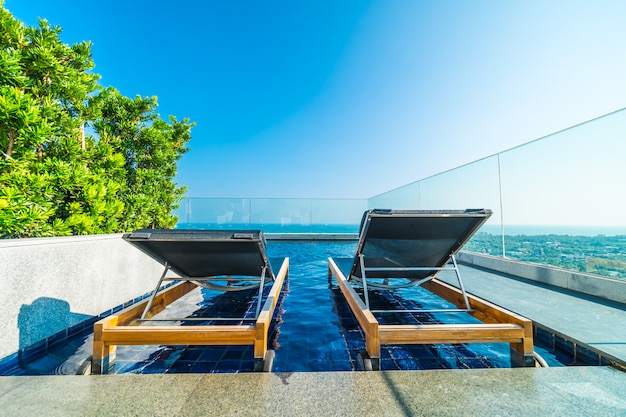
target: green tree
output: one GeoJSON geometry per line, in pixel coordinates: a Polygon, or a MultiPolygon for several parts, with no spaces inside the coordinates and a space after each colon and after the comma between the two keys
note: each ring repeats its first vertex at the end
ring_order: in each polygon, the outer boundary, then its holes
{"type": "Polygon", "coordinates": [[[60,39],[61,29],[41,19],[37,27],[26,27],[3,8],[0,2],[0,237],[20,237],[119,232],[142,227],[172,227],[177,219],[170,214],[182,197],[185,190],[174,183],[177,161],[184,154],[193,124],[186,119],[180,122],[171,116],[167,123],[156,114],[157,98],[126,98],[113,88],[101,89],[98,84],[99,76],[89,71],[94,67],[89,41],[66,46],[60,39]],[[94,135],[86,134],[86,125],[93,125],[94,135]]]}
{"type": "Polygon", "coordinates": [[[131,99],[122,95],[114,89],[110,88],[103,91],[92,102],[100,108],[101,116],[94,122],[94,127],[100,138],[98,147],[104,151],[109,149],[119,155],[123,155],[124,169],[117,171],[117,179],[126,185],[120,198],[126,206],[123,228],[128,229],[140,226],[163,227],[173,227],[176,223],[177,219],[171,215],[172,210],[178,207],[178,203],[183,197],[185,191],[184,187],[177,187],[174,181],[176,173],[176,163],[187,150],[185,145],[191,138],[191,129],[193,125],[187,118],[179,122],[174,116],[170,116],[169,123],[160,118],[156,112],[157,104],[157,97],[131,99]]]}

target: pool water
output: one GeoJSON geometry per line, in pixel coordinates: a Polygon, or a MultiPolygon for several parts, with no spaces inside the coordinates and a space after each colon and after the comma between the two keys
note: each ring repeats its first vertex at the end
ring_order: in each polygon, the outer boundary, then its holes
{"type": "MultiPolygon", "coordinates": [[[[268,258],[290,257],[289,275],[281,293],[270,332],[270,347],[276,351],[273,372],[352,371],[361,369],[357,359],[358,353],[365,349],[364,336],[335,281],[328,278],[328,258],[352,258],[356,247],[355,241],[269,241],[267,246],[268,258]]],[[[254,367],[252,346],[118,346],[117,359],[111,373],[223,373],[252,372],[254,367]]],[[[486,344],[392,345],[381,345],[381,370],[491,368],[510,367],[509,345],[505,343],[486,344]]],[[[223,293],[198,287],[159,314],[168,317],[187,317],[203,315],[213,317],[255,317],[257,290],[223,293]]],[[[65,345],[49,351],[46,355],[12,370],[11,375],[75,374],[91,352],[93,334],[75,337],[65,345]]],[[[410,288],[396,291],[370,291],[371,309],[418,308],[441,308],[452,307],[447,302],[416,285],[410,288]]],[[[469,323],[477,321],[466,313],[438,313],[413,315],[393,313],[376,315],[381,323],[432,323],[436,322],[457,323],[469,323]]],[[[569,358],[560,358],[557,353],[538,346],[537,350],[552,367],[571,362],[569,358]]]]}

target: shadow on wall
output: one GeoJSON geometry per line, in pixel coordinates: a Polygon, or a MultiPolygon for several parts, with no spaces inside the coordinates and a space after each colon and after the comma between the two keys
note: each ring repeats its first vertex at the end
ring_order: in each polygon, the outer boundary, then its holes
{"type": "Polygon", "coordinates": [[[45,297],[40,297],[32,302],[32,304],[22,304],[18,317],[19,341],[19,349],[24,348],[92,317],[93,316],[71,312],[69,303],[63,300],[45,297]]]}

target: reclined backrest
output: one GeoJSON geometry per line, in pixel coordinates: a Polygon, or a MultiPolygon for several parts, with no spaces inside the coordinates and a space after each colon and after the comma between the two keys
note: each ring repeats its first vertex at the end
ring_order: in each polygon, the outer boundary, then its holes
{"type": "MultiPolygon", "coordinates": [[[[359,240],[351,272],[351,277],[362,278],[362,273],[358,255],[362,254],[366,268],[387,268],[428,267],[444,267],[450,260],[492,214],[491,210],[483,209],[455,210],[387,210],[373,209],[365,212],[362,220],[359,240]]],[[[437,271],[404,271],[399,270],[366,271],[366,277],[391,278],[396,277],[421,279],[437,273],[437,271]]]]}
{"type": "Polygon", "coordinates": [[[263,267],[267,268],[266,277],[274,278],[271,268],[266,255],[266,242],[263,233],[258,230],[180,230],[158,229],[144,229],[123,235],[123,239],[132,244],[162,264],[167,263],[173,271],[184,277],[203,277],[228,275],[257,277],[261,276],[263,267]]]}

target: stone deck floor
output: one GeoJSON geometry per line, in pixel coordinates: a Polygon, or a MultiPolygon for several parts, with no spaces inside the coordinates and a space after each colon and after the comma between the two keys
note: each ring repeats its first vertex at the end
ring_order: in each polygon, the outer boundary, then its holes
{"type": "Polygon", "coordinates": [[[605,367],[570,367],[566,368],[533,368],[421,371],[296,373],[290,374],[204,374],[8,377],[0,378],[0,415],[17,417],[38,415],[47,416],[323,416],[537,416],[551,415],[610,416],[626,415],[626,373],[605,367]]]}

